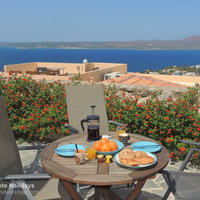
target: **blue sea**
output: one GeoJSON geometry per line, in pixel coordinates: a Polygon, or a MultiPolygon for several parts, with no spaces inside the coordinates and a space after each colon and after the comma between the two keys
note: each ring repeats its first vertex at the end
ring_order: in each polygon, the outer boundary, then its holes
{"type": "Polygon", "coordinates": [[[141,72],[146,69],[150,69],[155,70],[161,69],[167,66],[187,66],[200,64],[200,50],[132,50],[96,49],[40,49],[24,49],[8,48],[0,47],[0,71],[3,71],[3,66],[5,65],[21,63],[32,62],[41,62],[82,63],[83,59],[86,59],[90,62],[100,62],[123,63],[128,63],[128,72],[141,72]]]}

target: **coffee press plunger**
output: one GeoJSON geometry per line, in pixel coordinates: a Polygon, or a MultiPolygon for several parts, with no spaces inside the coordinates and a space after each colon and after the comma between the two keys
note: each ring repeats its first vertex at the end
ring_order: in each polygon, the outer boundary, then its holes
{"type": "Polygon", "coordinates": [[[82,119],[81,122],[81,126],[84,132],[85,129],[83,124],[86,122],[87,122],[87,133],[88,135],[87,140],[90,141],[95,141],[100,139],[100,128],[99,123],[100,117],[98,115],[94,115],[94,109],[96,106],[94,105],[89,106],[92,108],[92,115],[87,116],[86,119],[82,119]]]}

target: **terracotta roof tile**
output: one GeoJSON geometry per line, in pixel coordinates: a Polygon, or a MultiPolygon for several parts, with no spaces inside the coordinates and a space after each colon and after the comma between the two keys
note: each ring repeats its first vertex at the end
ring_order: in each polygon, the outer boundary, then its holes
{"type": "Polygon", "coordinates": [[[197,83],[199,83],[200,85],[200,76],[183,76],[185,75],[181,76],[168,75],[152,74],[145,74],[137,73],[138,76],[152,77],[153,78],[169,82],[174,83],[190,86],[192,86],[196,84],[197,83]]]}
{"type": "Polygon", "coordinates": [[[133,84],[138,82],[141,78],[139,77],[131,77],[130,79],[123,81],[123,84],[127,84],[125,83],[129,84],[133,84]]]}
{"type": "Polygon", "coordinates": [[[186,87],[186,86],[179,84],[167,81],[160,80],[152,77],[145,76],[139,75],[139,76],[135,74],[131,73],[130,73],[123,76],[108,80],[106,80],[103,82],[110,83],[115,83],[129,85],[138,85],[161,86],[179,87],[186,87]]]}

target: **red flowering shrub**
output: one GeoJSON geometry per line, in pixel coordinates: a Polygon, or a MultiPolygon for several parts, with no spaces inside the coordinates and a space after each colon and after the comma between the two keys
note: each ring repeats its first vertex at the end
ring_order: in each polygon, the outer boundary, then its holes
{"type": "MultiPolygon", "coordinates": [[[[170,152],[170,158],[183,158],[191,147],[191,146],[180,143],[180,139],[198,141],[200,141],[200,120],[198,104],[196,104],[199,93],[199,87],[195,87],[191,88],[177,100],[169,99],[165,101],[160,101],[156,98],[152,98],[143,103],[137,104],[139,98],[135,97],[127,97],[126,95],[118,96],[114,87],[108,87],[105,92],[106,104],[107,112],[109,120],[114,120],[128,125],[127,131],[132,133],[139,134],[155,139],[164,145],[170,152]]],[[[17,77],[13,76],[8,79],[6,79],[0,76],[0,95],[3,96],[6,103],[12,128],[16,137],[28,141],[43,139],[48,135],[68,135],[69,131],[64,126],[64,124],[67,120],[67,110],[64,86],[59,82],[48,83],[44,81],[37,82],[27,77],[17,77]]]]}
{"type": "Polygon", "coordinates": [[[7,106],[10,122],[16,138],[23,138],[23,140],[30,141],[38,139],[42,140],[47,135],[66,135],[70,132],[62,125],[67,121],[66,116],[67,110],[65,96],[63,86],[60,82],[49,83],[42,81],[37,82],[29,77],[19,77],[13,76],[8,79],[6,78],[0,77],[0,96],[3,96],[7,106]]]}
{"type": "Polygon", "coordinates": [[[187,145],[180,143],[180,139],[196,141],[200,141],[200,116],[197,108],[195,104],[197,98],[200,90],[199,86],[192,88],[175,101],[169,99],[166,101],[160,101],[156,98],[152,98],[143,103],[138,104],[138,99],[134,97],[127,97],[124,95],[118,97],[114,87],[110,87],[106,92],[106,96],[108,116],[109,120],[114,120],[128,125],[127,131],[132,133],[139,134],[152,138],[158,141],[164,145],[170,152],[170,158],[181,158],[185,156],[185,155],[191,147],[187,145]]]}

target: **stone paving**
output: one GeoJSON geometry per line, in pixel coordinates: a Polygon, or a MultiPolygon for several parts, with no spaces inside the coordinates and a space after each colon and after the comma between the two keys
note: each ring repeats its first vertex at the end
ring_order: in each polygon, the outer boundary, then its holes
{"type": "MultiPolygon", "coordinates": [[[[137,200],[160,200],[164,194],[166,190],[167,186],[162,176],[163,175],[158,174],[154,179],[148,179],[144,186],[140,195],[137,200]]],[[[36,195],[36,199],[39,200],[51,199],[52,200],[70,200],[70,198],[66,193],[61,198],[60,193],[57,192],[58,179],[53,179],[49,182],[51,183],[46,184],[44,188],[36,195]],[[49,187],[54,189],[49,189],[49,187]]],[[[20,154],[25,171],[28,171],[30,167],[34,157],[36,150],[32,150],[34,151],[21,151],[20,154]]],[[[128,193],[131,189],[131,187],[127,188],[127,186],[125,185],[122,185],[113,187],[113,190],[124,200],[128,193]]],[[[87,189],[81,190],[81,194],[84,198],[84,200],[86,200],[93,194],[94,190],[93,188],[89,188],[91,189],[87,189]]],[[[170,162],[166,168],[168,170],[172,170],[177,171],[180,166],[181,162],[175,162],[177,163],[170,162]]],[[[187,171],[197,171],[197,169],[193,168],[187,168],[187,171]]],[[[38,172],[42,172],[43,171],[40,164],[38,166],[38,172]]],[[[168,199],[173,200],[173,195],[170,195],[168,199]]],[[[200,173],[199,169],[198,172],[200,173]]]]}

